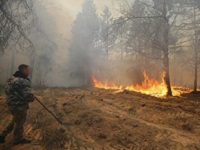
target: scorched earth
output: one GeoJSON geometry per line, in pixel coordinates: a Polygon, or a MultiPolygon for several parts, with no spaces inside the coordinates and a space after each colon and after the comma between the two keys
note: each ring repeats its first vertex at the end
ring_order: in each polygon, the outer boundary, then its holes
{"type": "MultiPolygon", "coordinates": [[[[114,90],[107,90],[94,88],[90,89],[80,89],[48,88],[46,89],[38,89],[34,91],[35,95],[53,112],[66,124],[71,123],[73,126],[62,126],[35,101],[30,106],[27,122],[25,126],[25,136],[33,140],[32,144],[26,145],[21,145],[13,146],[12,141],[12,134],[8,136],[4,145],[0,145],[0,149],[23,150],[40,150],[44,149],[55,150],[109,150],[165,150],[174,149],[181,150],[195,150],[200,149],[200,109],[199,100],[200,94],[192,94],[186,93],[181,95],[181,96],[169,98],[157,98],[134,92],[125,91],[121,92],[117,92],[114,90]]],[[[3,95],[0,99],[0,130],[2,131],[12,117],[6,109],[5,98],[3,95]]]]}

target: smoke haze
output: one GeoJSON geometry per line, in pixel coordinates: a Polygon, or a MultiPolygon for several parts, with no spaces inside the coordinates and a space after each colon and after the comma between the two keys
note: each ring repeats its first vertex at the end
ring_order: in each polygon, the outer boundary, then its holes
{"type": "MultiPolygon", "coordinates": [[[[83,7],[84,0],[56,0],[58,1],[50,0],[45,1],[41,0],[34,0],[34,9],[36,14],[37,20],[30,34],[30,38],[34,45],[36,53],[34,67],[33,84],[39,86],[62,86],[66,87],[77,86],[87,86],[91,84],[88,78],[92,79],[92,74],[102,80],[109,80],[113,82],[124,84],[135,84],[143,82],[143,71],[147,70],[149,76],[158,80],[161,80],[163,70],[162,61],[149,58],[139,54],[144,51],[151,55],[162,58],[161,54],[156,49],[155,43],[149,43],[142,36],[141,29],[137,26],[142,26],[142,22],[137,21],[136,25],[134,21],[124,26],[119,23],[123,21],[123,17],[119,18],[118,16],[123,16],[124,14],[120,14],[118,4],[124,0],[111,1],[105,0],[94,0],[97,16],[91,16],[87,18],[87,6],[83,7]],[[113,23],[118,25],[110,30],[108,27],[113,25],[113,23]],[[108,10],[104,9],[108,6],[108,10]],[[95,31],[97,27],[99,31],[95,31]]],[[[31,57],[29,53],[24,53],[17,49],[13,46],[9,46],[3,55],[0,56],[0,84],[4,84],[7,78],[11,76],[17,69],[18,65],[23,63],[31,65],[31,57]],[[14,65],[14,70],[10,69],[13,63],[14,65]]],[[[169,56],[172,58],[170,67],[171,71],[171,80],[173,85],[182,85],[192,87],[193,81],[193,69],[190,64],[184,64],[176,59],[172,56],[169,56]],[[180,77],[176,77],[178,73],[180,77]],[[179,73],[185,71],[185,73],[179,73]]],[[[174,52],[174,56],[178,54],[180,59],[183,59],[187,52],[188,48],[182,48],[174,52]]],[[[156,35],[159,40],[163,30],[155,26],[161,23],[153,20],[156,24],[151,26],[152,29],[146,30],[151,34],[152,30],[158,29],[160,33],[156,35]]],[[[131,12],[132,7],[127,6],[127,10],[134,14],[136,14],[144,9],[138,10],[134,8],[136,12],[131,12]]],[[[175,35],[170,35],[171,40],[168,41],[172,46],[177,39],[173,37],[175,35]]]]}
{"type": "MultiPolygon", "coordinates": [[[[56,1],[52,0],[44,1],[40,0],[36,0],[34,3],[34,9],[35,9],[38,21],[37,27],[33,29],[32,33],[31,38],[33,42],[37,53],[36,60],[35,69],[38,70],[38,66],[41,66],[41,63],[44,64],[44,62],[39,62],[39,58],[46,55],[48,60],[47,65],[48,67],[51,63],[51,68],[49,68],[47,72],[47,76],[45,75],[45,81],[47,86],[68,86],[67,76],[68,50],[70,43],[72,26],[77,14],[80,12],[84,0],[78,0],[74,1],[68,0],[58,0],[56,1]]],[[[29,64],[30,62],[30,54],[25,54],[19,51],[15,52],[14,68],[13,73],[10,68],[12,61],[12,49],[10,46],[7,51],[1,56],[0,63],[0,83],[4,84],[7,78],[11,76],[20,64],[24,63],[29,64]]],[[[100,13],[104,7],[111,4],[111,2],[105,1],[100,1],[96,0],[95,4],[100,13]]],[[[43,75],[38,73],[37,72],[38,76],[43,75]]],[[[37,77],[34,77],[34,81],[35,81],[37,77]]],[[[44,69],[43,67],[39,69],[44,69]]]]}

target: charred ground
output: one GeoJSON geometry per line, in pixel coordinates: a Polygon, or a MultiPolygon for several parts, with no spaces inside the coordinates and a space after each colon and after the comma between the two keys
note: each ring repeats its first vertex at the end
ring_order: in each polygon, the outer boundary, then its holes
{"type": "MultiPolygon", "coordinates": [[[[34,141],[29,145],[20,146],[12,146],[12,135],[8,136],[5,144],[0,146],[0,149],[12,149],[16,150],[37,149],[67,149],[72,150],[79,149],[83,150],[92,149],[99,150],[103,149],[108,150],[135,149],[191,149],[200,149],[200,111],[199,98],[200,94],[183,94],[179,97],[165,98],[157,98],[127,91],[117,92],[112,90],[94,89],[75,89],[53,88],[35,90],[35,93],[47,107],[51,110],[63,121],[67,123],[74,123],[76,126],[66,127],[60,125],[36,102],[32,103],[30,106],[28,121],[25,127],[25,135],[34,141]]],[[[1,96],[0,101],[1,112],[0,119],[0,130],[3,129],[11,118],[10,113],[6,110],[4,96],[1,96]]]]}

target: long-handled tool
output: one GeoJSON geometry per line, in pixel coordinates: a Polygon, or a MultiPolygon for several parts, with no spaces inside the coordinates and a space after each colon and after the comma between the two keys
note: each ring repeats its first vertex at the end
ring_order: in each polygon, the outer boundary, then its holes
{"type": "Polygon", "coordinates": [[[64,123],[57,117],[56,116],[56,115],[47,108],[36,96],[35,99],[36,100],[42,105],[44,109],[48,112],[57,120],[59,124],[66,126],[74,126],[74,124],[68,123],[64,123]]]}

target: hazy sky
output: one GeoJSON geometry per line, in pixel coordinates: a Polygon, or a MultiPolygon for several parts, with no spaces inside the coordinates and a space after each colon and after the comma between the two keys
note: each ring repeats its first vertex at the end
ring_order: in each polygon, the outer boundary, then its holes
{"type": "MultiPolygon", "coordinates": [[[[69,13],[71,16],[75,17],[77,13],[81,10],[81,5],[82,7],[83,0],[55,0],[57,1],[53,0],[48,0],[50,5],[51,3],[53,8],[54,7],[56,9],[60,10],[60,11],[69,13]]],[[[94,2],[99,13],[101,11],[107,6],[111,9],[113,9],[113,0],[94,0],[94,2]]]]}
{"type": "MultiPolygon", "coordinates": [[[[71,34],[71,30],[73,23],[74,19],[75,19],[77,14],[81,11],[83,2],[85,0],[48,0],[46,4],[46,8],[47,7],[49,12],[52,16],[52,20],[56,25],[56,30],[60,37],[61,36],[62,36],[64,41],[57,41],[62,43],[63,44],[68,45],[70,42],[71,34]]],[[[94,0],[98,13],[101,14],[103,10],[107,5],[114,15],[115,14],[116,14],[115,8],[116,8],[114,4],[113,6],[113,1],[117,1],[115,0],[94,0]]]]}

